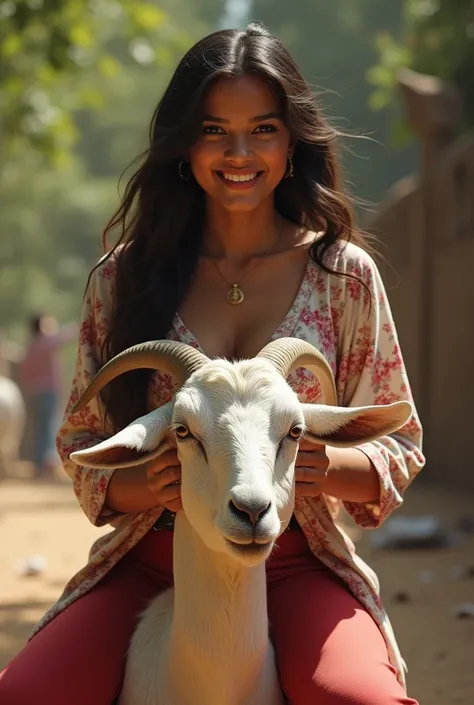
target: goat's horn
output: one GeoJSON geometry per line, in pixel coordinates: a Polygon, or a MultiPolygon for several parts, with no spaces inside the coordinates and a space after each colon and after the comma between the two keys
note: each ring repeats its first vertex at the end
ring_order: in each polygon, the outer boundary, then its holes
{"type": "Polygon", "coordinates": [[[256,356],[268,359],[285,378],[297,367],[305,367],[315,374],[321,386],[325,402],[330,405],[337,405],[337,397],[333,373],[329,364],[321,352],[308,342],[292,338],[281,338],[268,343],[256,356]]]}
{"type": "Polygon", "coordinates": [[[107,384],[122,373],[133,370],[143,368],[155,369],[173,375],[180,387],[192,373],[210,360],[202,353],[189,345],[176,341],[158,340],[138,344],[129,348],[118,354],[105,364],[95,376],[73,407],[70,413],[75,413],[81,409],[107,384]]]}

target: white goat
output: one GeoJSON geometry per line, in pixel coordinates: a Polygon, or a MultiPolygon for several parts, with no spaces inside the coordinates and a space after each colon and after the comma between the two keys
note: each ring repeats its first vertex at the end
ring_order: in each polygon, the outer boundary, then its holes
{"type": "Polygon", "coordinates": [[[0,376],[0,480],[12,475],[14,475],[14,467],[19,459],[20,446],[24,431],[26,419],[26,415],[24,399],[19,387],[13,380],[7,377],[0,376]]]}
{"type": "Polygon", "coordinates": [[[161,341],[135,346],[110,361],[96,376],[72,412],[84,406],[106,383],[126,370],[149,367],[173,374],[182,385],[172,401],[135,421],[114,436],[89,449],[71,453],[71,459],[82,465],[99,468],[124,467],[144,463],[165,451],[175,439],[182,468],[182,510],[176,514],[174,534],[174,588],[157,596],[143,613],[131,641],[119,705],[280,705],[284,702],[268,632],[265,565],[274,543],[290,522],[294,506],[294,466],[301,433],[315,442],[344,446],[354,445],[394,431],[411,417],[412,407],[408,402],[360,408],[340,408],[336,406],[302,404],[285,380],[290,370],[306,366],[318,377],[326,403],[337,404],[331,369],[320,353],[307,343],[293,339],[281,339],[267,345],[256,358],[232,363],[224,360],[210,360],[194,349],[181,343],[161,341]]]}

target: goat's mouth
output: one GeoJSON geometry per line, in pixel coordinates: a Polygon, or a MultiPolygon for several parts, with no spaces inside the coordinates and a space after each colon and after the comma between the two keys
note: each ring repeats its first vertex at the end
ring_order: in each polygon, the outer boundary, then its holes
{"type": "Polygon", "coordinates": [[[273,546],[273,540],[264,542],[253,540],[246,543],[242,543],[226,538],[226,542],[236,554],[245,557],[251,557],[255,558],[262,557],[269,553],[273,546]]]}

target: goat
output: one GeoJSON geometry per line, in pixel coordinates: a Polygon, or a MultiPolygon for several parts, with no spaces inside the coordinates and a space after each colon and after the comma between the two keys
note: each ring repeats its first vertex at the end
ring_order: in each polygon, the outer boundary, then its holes
{"type": "Polygon", "coordinates": [[[19,458],[20,446],[24,431],[26,420],[26,413],[24,399],[19,387],[12,379],[4,376],[0,376],[0,480],[6,478],[10,475],[14,475],[13,469],[19,458]]]}
{"type": "Polygon", "coordinates": [[[174,588],[154,598],[141,616],[130,645],[119,705],[278,705],[284,704],[268,629],[265,564],[279,535],[288,527],[294,508],[294,467],[301,434],[315,442],[349,447],[394,431],[409,421],[413,407],[407,402],[357,408],[337,408],[334,380],[326,359],[310,344],[296,339],[280,339],[267,345],[255,359],[232,362],[221,359],[210,360],[191,346],[171,341],[156,341],[131,347],[108,362],[91,382],[71,412],[79,410],[112,379],[128,370],[149,367],[174,375],[180,386],[174,398],[94,447],[71,453],[73,462],[95,468],[116,468],[141,464],[158,456],[175,442],[182,467],[182,510],[176,514],[173,544],[174,588]],[[326,404],[301,404],[286,380],[290,370],[304,366],[317,375],[326,404]]]}

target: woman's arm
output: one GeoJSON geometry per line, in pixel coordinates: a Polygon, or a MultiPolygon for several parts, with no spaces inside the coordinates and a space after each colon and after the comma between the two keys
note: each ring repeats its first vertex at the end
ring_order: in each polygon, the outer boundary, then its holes
{"type": "Polygon", "coordinates": [[[107,490],[105,503],[108,508],[122,513],[146,511],[157,506],[162,506],[174,512],[178,511],[181,507],[181,494],[180,490],[181,466],[175,449],[170,449],[149,463],[139,466],[127,468],[118,468],[111,477],[107,490]]]}
{"type": "Polygon", "coordinates": [[[118,513],[139,512],[146,511],[156,506],[157,501],[150,489],[148,479],[147,466],[137,466],[139,467],[120,468],[116,469],[111,477],[107,487],[105,499],[105,506],[110,510],[118,513]]]}
{"type": "Polygon", "coordinates": [[[84,511],[92,523],[99,526],[112,521],[124,513],[138,513],[160,506],[176,511],[181,507],[180,494],[180,466],[175,449],[168,450],[150,463],[132,467],[102,470],[77,465],[69,458],[72,452],[90,447],[112,435],[112,428],[105,421],[105,410],[100,399],[96,396],[78,413],[71,415],[70,410],[82,393],[101,365],[101,348],[108,330],[110,313],[112,306],[112,287],[114,274],[113,259],[108,259],[106,267],[99,266],[93,273],[84,301],[79,336],[76,369],[63,423],[57,437],[57,448],[65,470],[73,480],[75,492],[84,511]]]}
{"type": "Polygon", "coordinates": [[[99,398],[95,397],[78,413],[71,415],[70,410],[101,366],[101,348],[108,330],[110,313],[112,309],[112,288],[114,273],[113,260],[111,257],[104,265],[100,265],[92,274],[83,305],[79,333],[75,373],[62,425],[57,436],[57,449],[65,470],[73,481],[74,490],[84,512],[93,524],[100,526],[114,520],[131,505],[137,510],[150,508],[152,499],[144,489],[143,469],[128,469],[119,473],[109,489],[115,470],[99,470],[76,465],[69,457],[72,452],[93,446],[111,435],[112,430],[105,421],[105,410],[99,398]],[[131,485],[136,486],[136,490],[130,491],[131,485]]]}
{"type": "MultiPolygon", "coordinates": [[[[362,285],[349,279],[332,280],[332,296],[342,304],[338,335],[338,366],[336,380],[339,404],[347,407],[390,403],[400,400],[413,400],[395,326],[386,293],[379,271],[371,257],[360,249],[351,245],[343,256],[345,271],[354,273],[363,279],[371,293],[371,301],[362,285]]],[[[339,449],[328,447],[326,451],[329,459],[328,476],[324,492],[341,499],[354,520],[361,526],[374,527],[380,525],[403,500],[403,493],[426,463],[422,451],[422,429],[416,410],[412,419],[395,433],[351,449],[339,449]]]]}
{"type": "Polygon", "coordinates": [[[342,448],[326,447],[325,452],[328,458],[328,466],[327,477],[323,487],[323,492],[329,495],[344,501],[360,503],[374,502],[378,500],[380,493],[379,477],[376,469],[367,455],[358,448],[342,448]]]}

